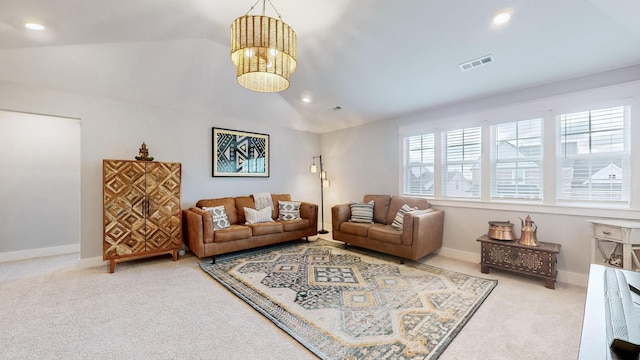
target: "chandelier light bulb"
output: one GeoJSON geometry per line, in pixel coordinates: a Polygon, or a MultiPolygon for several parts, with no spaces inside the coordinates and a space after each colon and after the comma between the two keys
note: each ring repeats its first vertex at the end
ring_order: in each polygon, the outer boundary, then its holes
{"type": "Polygon", "coordinates": [[[311,173],[317,173],[318,169],[315,163],[311,165],[310,170],[311,173]]]}

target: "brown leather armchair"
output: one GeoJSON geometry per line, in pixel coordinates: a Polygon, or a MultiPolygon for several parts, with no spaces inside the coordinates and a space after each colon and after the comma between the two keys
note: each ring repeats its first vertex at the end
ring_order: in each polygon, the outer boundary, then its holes
{"type": "Polygon", "coordinates": [[[374,200],[373,223],[362,223],[349,221],[351,217],[351,203],[339,204],[332,207],[332,239],[343,242],[347,245],[353,245],[401,257],[402,261],[406,259],[417,260],[442,247],[444,215],[444,211],[432,209],[428,201],[423,198],[385,195],[364,195],[363,202],[374,200]],[[399,209],[405,204],[412,208],[418,208],[418,210],[405,212],[401,230],[391,226],[399,209]]]}

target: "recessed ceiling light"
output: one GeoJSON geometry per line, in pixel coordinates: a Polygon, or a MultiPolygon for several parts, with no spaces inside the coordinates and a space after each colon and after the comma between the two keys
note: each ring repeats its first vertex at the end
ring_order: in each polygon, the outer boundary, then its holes
{"type": "Polygon", "coordinates": [[[501,12],[496,15],[495,15],[493,19],[493,23],[496,25],[501,25],[505,24],[510,21],[511,15],[509,12],[501,12]]]}
{"type": "Polygon", "coordinates": [[[40,31],[45,30],[45,27],[43,25],[35,23],[28,23],[24,25],[27,29],[40,31]]]}
{"type": "Polygon", "coordinates": [[[311,98],[306,96],[304,97],[302,97],[301,100],[306,103],[310,103],[311,102],[311,98]]]}

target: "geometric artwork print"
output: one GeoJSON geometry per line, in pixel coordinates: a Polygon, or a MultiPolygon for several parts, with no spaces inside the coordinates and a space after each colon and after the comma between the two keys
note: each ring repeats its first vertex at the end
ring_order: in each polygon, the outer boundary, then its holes
{"type": "Polygon", "coordinates": [[[214,176],[246,176],[257,175],[268,176],[268,135],[249,133],[230,130],[218,129],[214,129],[214,176]]]}

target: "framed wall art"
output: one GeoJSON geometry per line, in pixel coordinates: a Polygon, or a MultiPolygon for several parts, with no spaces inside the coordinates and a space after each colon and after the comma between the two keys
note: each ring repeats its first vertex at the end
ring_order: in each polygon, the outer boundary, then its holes
{"type": "Polygon", "coordinates": [[[212,159],[213,177],[269,177],[269,135],[242,131],[218,128],[213,127],[212,130],[212,159]]]}

